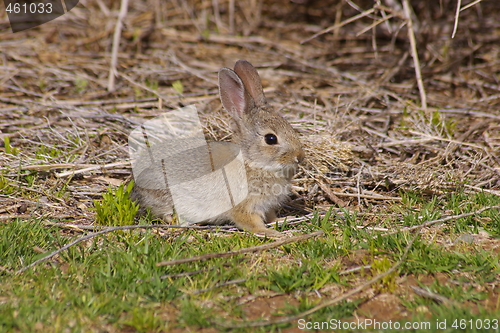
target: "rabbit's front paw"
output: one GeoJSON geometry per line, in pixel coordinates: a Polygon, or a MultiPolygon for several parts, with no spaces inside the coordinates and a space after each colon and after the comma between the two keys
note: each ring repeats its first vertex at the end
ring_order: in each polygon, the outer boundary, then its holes
{"type": "Polygon", "coordinates": [[[268,228],[264,227],[263,229],[253,230],[251,231],[255,234],[261,236],[265,236],[269,238],[281,238],[286,236],[285,234],[273,229],[268,228]]]}

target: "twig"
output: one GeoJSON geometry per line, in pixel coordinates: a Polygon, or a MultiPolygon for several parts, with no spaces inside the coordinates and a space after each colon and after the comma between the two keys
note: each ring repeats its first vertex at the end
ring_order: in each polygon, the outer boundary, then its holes
{"type": "Polygon", "coordinates": [[[323,191],[331,201],[340,207],[345,207],[346,205],[346,203],[342,200],[330,189],[328,185],[320,181],[318,181],[318,184],[323,191]]]}
{"type": "MultiPolygon", "coordinates": [[[[162,275],[157,279],[161,279],[159,280],[174,278],[185,277],[195,275],[206,271],[205,269],[201,269],[199,270],[191,271],[179,273],[162,275]]],[[[157,278],[155,277],[150,278],[145,280],[143,279],[139,279],[135,282],[139,283],[142,283],[148,281],[153,281],[157,278]]],[[[213,267],[208,270],[215,268],[213,267]]]]}
{"type": "Polygon", "coordinates": [[[460,141],[455,140],[437,136],[412,130],[409,130],[408,133],[416,135],[425,136],[434,140],[447,142],[459,145],[467,146],[481,150],[487,152],[487,149],[484,147],[476,144],[460,141]]]}
{"type": "Polygon", "coordinates": [[[357,37],[363,34],[367,31],[388,20],[396,16],[397,15],[391,14],[389,14],[389,15],[377,21],[366,27],[357,33],[356,36],[357,37]]]}
{"type": "Polygon", "coordinates": [[[199,23],[194,11],[194,10],[186,0],[180,0],[182,5],[183,10],[186,12],[190,19],[191,24],[197,29],[200,34],[201,34],[203,30],[199,23]]]}
{"type": "Polygon", "coordinates": [[[496,209],[500,209],[500,205],[495,205],[493,206],[484,207],[473,212],[447,216],[439,219],[428,221],[422,224],[410,227],[408,227],[393,231],[383,234],[385,236],[394,234],[402,232],[409,231],[421,228],[430,226],[431,225],[443,223],[449,221],[476,215],[488,210],[496,209]]]}
{"type": "Polygon", "coordinates": [[[170,101],[172,98],[157,91],[150,88],[145,85],[138,82],[137,82],[130,77],[122,73],[117,73],[117,76],[118,75],[131,83],[136,86],[140,88],[153,94],[164,101],[161,102],[164,103],[170,108],[177,108],[178,106],[171,103],[170,101]]]}
{"type": "Polygon", "coordinates": [[[110,169],[119,166],[128,166],[130,165],[130,161],[126,161],[124,162],[118,162],[102,165],[96,165],[77,170],[73,170],[55,174],[56,177],[60,178],[68,176],[82,173],[90,171],[94,171],[98,170],[102,172],[106,169],[110,169]]]}
{"type": "Polygon", "coordinates": [[[411,287],[415,293],[423,297],[429,298],[441,303],[448,305],[453,305],[455,302],[441,295],[437,294],[425,289],[415,286],[411,286],[411,287]]]}
{"type": "Polygon", "coordinates": [[[205,76],[198,70],[192,68],[180,61],[175,54],[175,53],[171,52],[169,56],[169,58],[172,62],[173,63],[177,65],[188,73],[199,78],[204,80],[215,86],[218,84],[217,80],[214,80],[205,76]]]}
{"type": "Polygon", "coordinates": [[[427,111],[427,98],[423,82],[420,68],[420,64],[418,54],[414,29],[411,14],[409,0],[403,0],[403,8],[406,16],[408,28],[408,35],[410,42],[411,50],[411,54],[414,62],[415,72],[421,100],[422,107],[424,111],[427,111]]]}
{"type": "Polygon", "coordinates": [[[170,225],[131,225],[127,226],[110,227],[100,231],[88,234],[69,243],[59,249],[52,252],[48,255],[22,268],[15,273],[19,274],[36,265],[41,262],[46,261],[56,255],[60,253],[74,245],[99,235],[119,230],[144,229],[164,228],[165,229],[206,229],[206,227],[200,226],[192,226],[170,225]]]}
{"type": "Polygon", "coordinates": [[[33,215],[29,214],[9,214],[7,215],[0,215],[0,221],[7,220],[20,219],[24,219],[33,218],[33,215]]]}
{"type": "Polygon", "coordinates": [[[215,21],[217,28],[218,31],[222,31],[223,29],[220,13],[219,5],[218,0],[212,0],[212,5],[214,16],[215,21]]]}
{"type": "Polygon", "coordinates": [[[118,17],[114,32],[112,49],[111,62],[108,80],[108,91],[115,91],[115,77],[117,73],[116,67],[117,63],[118,51],[120,43],[120,37],[124,19],[127,14],[128,6],[128,0],[121,0],[120,12],[118,17]]]}
{"type": "Polygon", "coordinates": [[[454,38],[458,28],[458,24],[460,12],[461,4],[461,0],[457,0],[457,6],[455,14],[455,18],[453,30],[451,38],[454,38]]]}
{"type": "Polygon", "coordinates": [[[481,2],[483,0],[476,0],[466,5],[459,10],[462,11],[463,11],[481,2]]]}
{"type": "Polygon", "coordinates": [[[400,197],[395,197],[380,195],[371,195],[361,194],[347,193],[332,191],[332,194],[339,196],[352,197],[367,199],[378,200],[385,200],[400,201],[403,199],[400,197]]]}
{"type": "Polygon", "coordinates": [[[229,0],[229,30],[230,34],[234,34],[235,20],[235,0],[229,0]]]}
{"type": "Polygon", "coordinates": [[[479,187],[466,184],[464,184],[464,187],[472,189],[479,192],[484,192],[498,196],[500,196],[500,191],[496,190],[493,190],[481,188],[479,187]]]}
{"type": "Polygon", "coordinates": [[[233,256],[241,254],[262,251],[281,246],[287,244],[295,242],[302,241],[306,240],[310,238],[320,236],[325,233],[322,231],[317,231],[312,233],[306,234],[278,240],[274,242],[251,247],[244,248],[234,251],[225,252],[221,253],[210,253],[198,256],[187,258],[160,262],[155,265],[158,266],[163,266],[174,265],[193,262],[198,261],[204,261],[210,259],[217,258],[221,258],[233,256]]]}
{"type": "Polygon", "coordinates": [[[375,147],[380,148],[390,147],[404,145],[411,145],[422,144],[434,141],[436,140],[433,138],[419,138],[421,139],[416,139],[400,140],[396,141],[384,142],[381,143],[376,145],[375,147]]]}
{"type": "Polygon", "coordinates": [[[370,227],[363,225],[359,225],[355,228],[366,230],[373,231],[386,231],[390,230],[388,228],[380,227],[370,227]]]}
{"type": "Polygon", "coordinates": [[[218,284],[212,287],[204,289],[197,290],[191,293],[194,295],[196,295],[202,293],[218,288],[230,285],[235,284],[241,283],[246,281],[248,279],[237,279],[233,280],[218,284]]]}
{"type": "MultiPolygon", "coordinates": [[[[92,231],[99,230],[105,228],[104,226],[81,225],[75,224],[71,224],[52,222],[44,222],[43,224],[46,226],[53,226],[65,229],[69,229],[71,230],[83,232],[85,230],[94,230],[92,231]]],[[[50,217],[53,218],[55,217],[50,217]]]]}
{"type": "MultiPolygon", "coordinates": [[[[160,279],[176,278],[190,276],[198,274],[203,272],[206,270],[201,269],[199,270],[192,271],[179,273],[173,274],[163,275],[158,278],[160,279]]],[[[142,280],[141,281],[142,283],[142,280]]]]}
{"type": "Polygon", "coordinates": [[[369,15],[375,12],[375,8],[371,8],[371,9],[365,11],[342,22],[325,29],[317,33],[312,36],[301,41],[300,44],[303,44],[309,41],[318,37],[319,36],[341,27],[345,25],[355,21],[361,18],[369,15]]]}
{"type": "Polygon", "coordinates": [[[95,165],[89,164],[84,164],[66,163],[62,163],[60,164],[55,164],[31,165],[27,165],[21,166],[21,170],[45,171],[56,169],[80,168],[94,167],[93,166],[95,165]]]}
{"type": "Polygon", "coordinates": [[[342,276],[342,275],[346,275],[348,274],[357,272],[365,270],[371,269],[371,265],[367,265],[363,266],[360,266],[356,267],[343,271],[339,272],[338,274],[342,276]]]}

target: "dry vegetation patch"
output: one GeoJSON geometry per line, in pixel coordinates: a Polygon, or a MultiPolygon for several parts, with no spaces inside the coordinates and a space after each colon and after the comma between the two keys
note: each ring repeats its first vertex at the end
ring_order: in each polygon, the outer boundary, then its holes
{"type": "Polygon", "coordinates": [[[326,205],[333,202],[325,192],[325,186],[344,194],[340,199],[361,209],[368,204],[381,204],[370,195],[397,196],[398,189],[424,188],[436,192],[466,178],[472,188],[497,189],[499,185],[500,122],[498,88],[498,28],[493,17],[499,10],[493,2],[482,3],[463,12],[458,21],[459,29],[455,39],[450,38],[455,18],[449,14],[456,4],[453,0],[434,4],[414,3],[414,25],[428,104],[428,110],[422,110],[401,8],[375,6],[373,12],[346,25],[341,24],[368,8],[367,4],[309,1],[304,3],[288,1],[238,3],[233,16],[228,1],[215,5],[208,2],[159,3],[152,1],[142,4],[131,4],[125,22],[118,62],[115,92],[107,92],[110,44],[118,2],[103,3],[99,6],[86,2],[54,23],[20,33],[2,35],[3,73],[0,99],[1,135],[17,154],[2,154],[2,165],[9,170],[5,175],[11,182],[18,170],[38,171],[40,190],[62,187],[70,174],[63,170],[80,169],[68,184],[72,198],[86,206],[110,183],[128,178],[128,164],[111,165],[128,159],[127,136],[135,126],[164,111],[194,103],[206,121],[207,136],[217,139],[229,139],[228,118],[221,110],[216,83],[216,71],[223,66],[231,66],[235,59],[244,58],[258,65],[270,101],[283,110],[302,136],[308,153],[308,160],[299,175],[297,185],[308,209],[324,200],[326,205]],[[307,41],[321,27],[333,27],[330,31],[307,41]],[[360,194],[369,196],[361,206],[360,194]],[[317,190],[314,185],[324,183],[323,189],[317,190]],[[91,166],[110,166],[87,170],[91,166]]]}

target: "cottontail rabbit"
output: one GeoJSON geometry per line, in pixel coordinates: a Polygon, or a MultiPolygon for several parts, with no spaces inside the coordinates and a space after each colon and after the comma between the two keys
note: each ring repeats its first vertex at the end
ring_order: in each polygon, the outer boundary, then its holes
{"type": "MultiPolygon", "coordinates": [[[[176,168],[189,174],[197,174],[199,166],[193,166],[196,162],[198,154],[210,156],[206,167],[212,170],[225,170],[222,174],[226,184],[232,185],[233,193],[245,193],[238,200],[231,198],[231,205],[226,208],[223,203],[219,204],[219,198],[225,196],[211,183],[201,190],[191,190],[191,195],[203,200],[210,196],[209,203],[205,206],[193,203],[190,207],[181,207],[187,217],[182,223],[222,224],[226,222],[233,222],[238,228],[258,234],[276,237],[282,235],[275,230],[266,228],[266,224],[276,219],[276,210],[287,197],[290,191],[291,179],[299,162],[305,157],[298,136],[290,124],[267,103],[264,95],[260,78],[255,68],[248,61],[240,60],[235,64],[234,71],[223,67],[219,72],[219,87],[222,104],[232,117],[234,125],[233,143],[213,142],[200,148],[193,148],[188,155],[194,160],[176,168]],[[236,162],[239,156],[242,165],[228,163],[234,158],[236,162]],[[200,222],[200,216],[211,216],[200,222]]],[[[175,200],[172,177],[167,181],[164,176],[166,168],[162,159],[162,164],[151,165],[135,177],[135,183],[131,196],[143,209],[149,206],[152,214],[169,221],[175,208],[179,212],[180,205],[189,206],[189,200],[175,200]],[[168,186],[160,187],[156,184],[164,178],[168,186]]],[[[194,181],[198,185],[202,181],[194,181]]]]}

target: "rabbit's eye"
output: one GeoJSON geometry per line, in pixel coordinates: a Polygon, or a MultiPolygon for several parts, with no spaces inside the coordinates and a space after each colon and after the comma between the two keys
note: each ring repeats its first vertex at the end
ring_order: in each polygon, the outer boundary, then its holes
{"type": "Polygon", "coordinates": [[[265,142],[269,145],[274,145],[278,143],[278,139],[276,135],[272,134],[266,134],[265,137],[265,142]]]}

